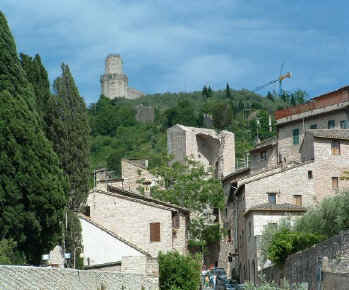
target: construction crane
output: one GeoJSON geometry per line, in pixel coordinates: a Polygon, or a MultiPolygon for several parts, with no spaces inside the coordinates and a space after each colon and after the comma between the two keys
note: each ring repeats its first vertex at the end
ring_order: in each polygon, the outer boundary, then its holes
{"type": "Polygon", "coordinates": [[[278,78],[267,83],[263,85],[256,87],[253,91],[255,92],[260,90],[264,88],[269,86],[270,85],[278,82],[279,84],[279,96],[281,96],[282,92],[282,81],[287,78],[291,78],[292,76],[293,75],[289,72],[285,73],[287,74],[282,74],[282,71],[284,64],[281,65],[280,74],[278,78]]]}

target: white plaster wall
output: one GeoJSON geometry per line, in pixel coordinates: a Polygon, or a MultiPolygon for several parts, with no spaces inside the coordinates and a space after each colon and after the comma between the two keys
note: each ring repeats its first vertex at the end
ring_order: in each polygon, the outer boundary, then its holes
{"type": "Polygon", "coordinates": [[[133,248],[122,242],[113,237],[105,232],[101,230],[92,224],[80,218],[80,220],[82,231],[82,237],[84,249],[84,262],[87,266],[87,258],[90,258],[90,265],[102,264],[112,262],[121,261],[123,256],[145,256],[133,248]]]}

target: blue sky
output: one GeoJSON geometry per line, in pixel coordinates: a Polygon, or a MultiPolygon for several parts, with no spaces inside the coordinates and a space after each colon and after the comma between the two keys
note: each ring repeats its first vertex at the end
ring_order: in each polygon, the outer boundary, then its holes
{"type": "Polygon", "coordinates": [[[294,77],[283,82],[284,89],[292,90],[300,88],[306,90],[312,97],[349,84],[348,32],[349,20],[348,14],[349,2],[336,0],[334,5],[330,1],[240,0],[193,0],[189,1],[151,0],[56,0],[2,0],[0,8],[5,14],[15,38],[18,51],[33,55],[39,52],[52,80],[60,74],[60,65],[63,61],[69,65],[82,95],[88,103],[95,102],[100,94],[99,76],[103,73],[105,57],[111,53],[120,53],[123,59],[125,72],[128,76],[130,86],[147,93],[188,91],[199,90],[206,84],[211,84],[214,89],[223,89],[228,81],[232,88],[243,88],[252,89],[278,77],[281,63],[285,63],[284,72],[291,71],[294,77]]]}

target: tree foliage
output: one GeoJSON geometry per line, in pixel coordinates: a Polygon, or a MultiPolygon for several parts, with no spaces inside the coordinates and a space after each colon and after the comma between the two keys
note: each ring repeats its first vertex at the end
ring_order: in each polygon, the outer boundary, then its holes
{"type": "Polygon", "coordinates": [[[0,12],[0,99],[1,103],[0,110],[0,234],[3,239],[12,239],[16,242],[15,251],[26,258],[28,262],[36,264],[40,262],[41,254],[51,249],[61,237],[60,223],[66,200],[65,191],[65,178],[59,166],[59,161],[50,143],[46,138],[42,130],[34,96],[34,89],[29,82],[17,56],[15,43],[8,26],[4,15],[0,12]]]}
{"type": "Polygon", "coordinates": [[[262,252],[263,256],[267,257],[275,263],[283,263],[288,255],[311,246],[320,241],[338,234],[349,227],[349,192],[345,192],[323,200],[320,205],[311,209],[303,216],[296,220],[292,226],[289,224],[285,226],[284,224],[275,229],[266,228],[262,236],[262,252]]]}
{"type": "Polygon", "coordinates": [[[71,209],[79,209],[81,204],[85,202],[88,194],[89,186],[89,144],[88,139],[90,130],[89,128],[87,111],[85,103],[79,92],[68,66],[62,63],[62,75],[57,78],[54,82],[54,89],[56,93],[55,99],[57,100],[55,109],[58,118],[55,122],[61,131],[62,135],[53,135],[51,140],[54,144],[54,148],[60,159],[62,167],[68,178],[69,184],[69,195],[68,207],[71,209]]]}
{"type": "Polygon", "coordinates": [[[201,256],[188,256],[181,255],[177,252],[170,252],[165,254],[160,253],[158,258],[159,266],[159,279],[160,289],[165,290],[197,290],[200,284],[201,262],[201,256]]]}
{"type": "Polygon", "coordinates": [[[310,247],[324,239],[324,237],[313,233],[292,231],[289,229],[283,229],[273,234],[270,245],[268,249],[268,258],[274,263],[278,265],[283,265],[287,257],[292,254],[310,247]]]}

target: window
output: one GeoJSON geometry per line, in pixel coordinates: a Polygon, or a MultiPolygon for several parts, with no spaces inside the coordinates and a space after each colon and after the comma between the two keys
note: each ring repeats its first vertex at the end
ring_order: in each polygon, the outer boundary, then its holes
{"type": "Polygon", "coordinates": [[[341,120],[340,123],[340,128],[343,129],[348,129],[348,121],[346,120],[341,120]]]}
{"type": "Polygon", "coordinates": [[[150,242],[160,242],[160,223],[150,223],[150,242]]]}
{"type": "Polygon", "coordinates": [[[317,129],[317,124],[312,124],[311,126],[310,124],[310,129],[317,129]]]}
{"type": "Polygon", "coordinates": [[[328,123],[328,129],[332,129],[335,128],[335,120],[329,120],[328,123]]]}
{"type": "Polygon", "coordinates": [[[90,206],[85,206],[83,210],[83,213],[88,217],[90,217],[90,206]]]}
{"type": "Polygon", "coordinates": [[[225,211],[225,215],[227,218],[228,214],[228,208],[226,206],[225,211]]]}
{"type": "Polygon", "coordinates": [[[276,204],[276,193],[268,193],[268,202],[274,204],[276,204]]]}
{"type": "Polygon", "coordinates": [[[232,241],[231,234],[231,230],[228,230],[228,242],[231,242],[232,241]]]}
{"type": "Polygon", "coordinates": [[[173,212],[172,215],[172,227],[176,229],[178,229],[180,226],[180,217],[178,213],[177,212],[173,212]]]}
{"type": "Polygon", "coordinates": [[[260,159],[263,160],[267,160],[267,152],[266,151],[262,151],[261,153],[260,151],[260,159]]]}
{"type": "Polygon", "coordinates": [[[293,129],[293,144],[295,145],[299,144],[299,129],[297,128],[298,129],[293,129]]]}
{"type": "Polygon", "coordinates": [[[332,156],[333,155],[340,155],[340,142],[337,140],[332,140],[331,145],[332,156]]]}
{"type": "Polygon", "coordinates": [[[302,205],[302,196],[300,195],[294,195],[295,206],[296,205],[301,207],[302,205]]]}
{"type": "Polygon", "coordinates": [[[337,190],[338,188],[338,177],[332,177],[332,189],[337,190]]]}
{"type": "Polygon", "coordinates": [[[308,179],[312,179],[313,177],[312,171],[310,169],[308,172],[308,179]]]}

